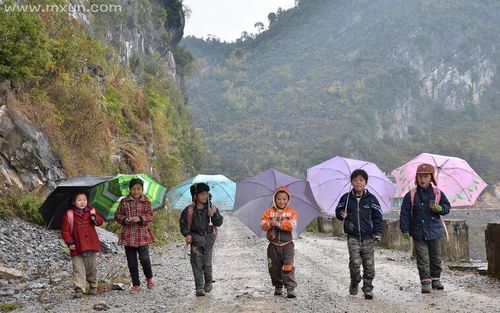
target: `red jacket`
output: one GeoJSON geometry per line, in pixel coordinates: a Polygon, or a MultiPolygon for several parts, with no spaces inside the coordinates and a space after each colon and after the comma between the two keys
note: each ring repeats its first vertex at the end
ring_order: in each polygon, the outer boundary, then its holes
{"type": "Polygon", "coordinates": [[[122,225],[122,231],[118,243],[119,245],[135,247],[144,246],[154,242],[155,240],[149,224],[150,224],[153,218],[153,212],[151,203],[147,197],[145,196],[139,199],[135,199],[128,195],[126,198],[122,199],[116,212],[115,213],[114,218],[116,222],[122,225]],[[124,220],[128,217],[139,217],[140,219],[139,223],[129,223],[124,220]]]}
{"type": "MultiPolygon", "coordinates": [[[[100,242],[95,227],[96,226],[91,219],[91,214],[92,206],[89,205],[83,210],[72,208],[65,213],[61,230],[62,238],[68,246],[75,244],[77,250],[70,250],[71,256],[79,255],[83,252],[88,251],[100,251],[100,242]],[[71,227],[69,220],[69,211],[73,210],[73,227],[71,227]]],[[[102,225],[104,220],[100,214],[95,209],[96,225],[102,225]]]]}

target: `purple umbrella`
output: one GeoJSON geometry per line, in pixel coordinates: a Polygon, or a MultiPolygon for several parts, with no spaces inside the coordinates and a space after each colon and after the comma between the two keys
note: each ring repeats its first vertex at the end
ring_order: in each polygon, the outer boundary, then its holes
{"type": "Polygon", "coordinates": [[[350,174],[357,169],[364,169],[368,174],[368,183],[366,189],[376,196],[384,213],[389,211],[391,207],[391,200],[396,190],[395,186],[375,164],[370,162],[345,158],[337,156],[333,158],[308,169],[307,176],[309,182],[316,200],[318,204],[325,213],[334,216],[336,207],[342,195],[351,190],[350,174]]]}
{"type": "Polygon", "coordinates": [[[258,237],[265,237],[266,233],[261,228],[260,224],[262,215],[266,209],[273,205],[273,195],[277,187],[284,186],[288,187],[291,197],[290,207],[297,211],[298,220],[296,234],[299,235],[307,226],[310,222],[320,214],[320,210],[317,205],[308,182],[284,174],[273,169],[269,169],[253,177],[244,180],[236,184],[236,188],[235,211],[234,215],[255,233],[258,237]]]}

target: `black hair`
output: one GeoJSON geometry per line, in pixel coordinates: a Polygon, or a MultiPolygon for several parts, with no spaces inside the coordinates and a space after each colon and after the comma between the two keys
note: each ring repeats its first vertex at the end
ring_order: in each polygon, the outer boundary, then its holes
{"type": "Polygon", "coordinates": [[[138,184],[142,187],[144,186],[144,182],[140,179],[138,178],[134,178],[130,180],[129,185],[129,189],[131,189],[134,185],[138,184]]]}
{"type": "Polygon", "coordinates": [[[363,177],[366,182],[368,182],[368,176],[367,172],[361,169],[357,169],[353,171],[350,177],[351,181],[352,182],[356,177],[361,176],[363,177]]]}
{"type": "Polygon", "coordinates": [[[71,203],[74,204],[78,195],[84,194],[87,198],[87,201],[89,201],[89,192],[85,190],[81,190],[74,192],[71,198],[71,203]]]}

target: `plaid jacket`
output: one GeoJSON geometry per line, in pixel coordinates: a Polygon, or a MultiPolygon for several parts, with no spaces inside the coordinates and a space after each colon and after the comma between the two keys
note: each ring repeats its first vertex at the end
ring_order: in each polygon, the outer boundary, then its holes
{"type": "Polygon", "coordinates": [[[116,222],[122,225],[122,231],[118,243],[119,245],[135,247],[144,246],[154,242],[155,240],[149,224],[151,223],[153,216],[153,212],[151,204],[148,198],[144,196],[140,199],[135,199],[129,196],[123,199],[122,199],[116,212],[115,213],[114,218],[116,222]],[[128,217],[135,217],[135,216],[140,218],[140,222],[136,223],[129,223],[124,220],[128,217]]]}

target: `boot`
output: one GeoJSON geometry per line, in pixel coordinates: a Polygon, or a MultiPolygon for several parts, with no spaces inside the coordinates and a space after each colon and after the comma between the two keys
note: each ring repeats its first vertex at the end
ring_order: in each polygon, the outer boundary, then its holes
{"type": "Polygon", "coordinates": [[[206,285],[205,283],[204,290],[206,293],[210,293],[212,291],[213,287],[212,283],[207,283],[206,285]]]}
{"type": "Polygon", "coordinates": [[[295,292],[293,288],[289,289],[287,289],[287,298],[296,298],[296,296],[295,292]]]}
{"type": "Polygon", "coordinates": [[[443,290],[444,288],[444,287],[440,280],[433,280],[432,283],[432,289],[443,290]]]}
{"type": "Polygon", "coordinates": [[[363,291],[365,299],[369,299],[369,300],[373,299],[373,294],[371,289],[367,289],[363,291]]]}
{"type": "Polygon", "coordinates": [[[349,294],[352,295],[357,295],[358,293],[358,287],[359,283],[355,281],[351,280],[351,283],[349,287],[349,294]]]}
{"type": "Polygon", "coordinates": [[[421,285],[421,292],[424,293],[431,293],[431,283],[429,282],[422,282],[421,285]]]}
{"type": "Polygon", "coordinates": [[[283,288],[281,287],[275,287],[274,295],[279,296],[281,296],[283,293],[283,288]]]}
{"type": "Polygon", "coordinates": [[[197,297],[204,296],[206,295],[204,289],[197,289],[196,291],[196,295],[197,297]]]}

